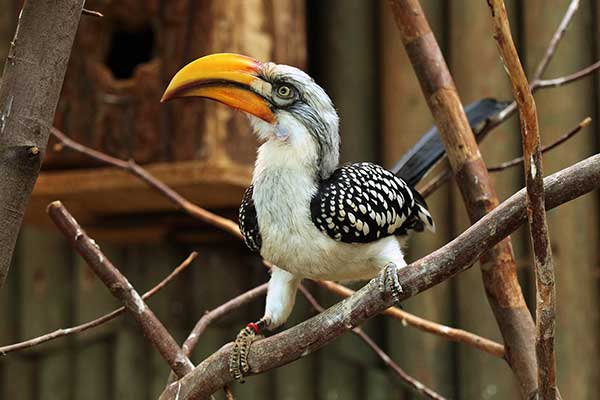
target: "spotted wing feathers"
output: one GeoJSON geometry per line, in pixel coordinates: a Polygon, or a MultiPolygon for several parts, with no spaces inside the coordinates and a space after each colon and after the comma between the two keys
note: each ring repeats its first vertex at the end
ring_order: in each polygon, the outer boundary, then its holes
{"type": "Polygon", "coordinates": [[[409,230],[421,231],[425,228],[435,230],[433,220],[422,197],[402,180],[386,169],[371,163],[359,163],[342,166],[335,171],[330,178],[321,182],[319,189],[311,203],[311,217],[314,224],[322,231],[337,241],[352,243],[366,243],[391,235],[404,235],[409,230]]]}
{"type": "Polygon", "coordinates": [[[258,224],[256,209],[253,200],[253,186],[251,185],[246,189],[239,211],[239,226],[246,244],[252,251],[260,252],[262,241],[258,224]]]}

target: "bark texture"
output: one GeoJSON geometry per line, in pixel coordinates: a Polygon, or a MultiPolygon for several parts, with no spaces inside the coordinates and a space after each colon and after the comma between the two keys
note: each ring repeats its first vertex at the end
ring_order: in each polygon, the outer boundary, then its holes
{"type": "MultiPolygon", "coordinates": [[[[540,400],[553,400],[557,398],[556,365],[554,346],[556,302],[554,267],[544,203],[545,196],[543,182],[542,156],[536,105],[514,44],[503,0],[489,0],[488,4],[490,8],[496,41],[501,56],[509,76],[518,108],[520,118],[527,197],[527,213],[534,253],[534,261],[536,280],[536,353],[538,368],[538,392],[540,400]]],[[[543,70],[543,63],[539,71],[543,70]]]]}
{"type": "Polygon", "coordinates": [[[0,225],[0,288],[5,281],[25,209],[38,174],[48,141],[49,133],[58,101],[70,54],[84,2],[83,0],[42,0],[25,2],[14,37],[11,43],[0,85],[0,225]]]}

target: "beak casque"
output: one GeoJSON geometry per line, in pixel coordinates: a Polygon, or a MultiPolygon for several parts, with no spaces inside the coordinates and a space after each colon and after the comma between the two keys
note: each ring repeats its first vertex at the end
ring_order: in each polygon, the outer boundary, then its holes
{"type": "Polygon", "coordinates": [[[253,87],[259,87],[264,83],[258,75],[262,64],[255,59],[242,55],[227,53],[221,53],[206,56],[193,61],[181,69],[173,78],[164,93],[161,102],[168,101],[175,98],[186,97],[202,97],[215,100],[234,108],[249,113],[270,123],[274,122],[275,118],[268,101],[254,90],[253,87]]]}

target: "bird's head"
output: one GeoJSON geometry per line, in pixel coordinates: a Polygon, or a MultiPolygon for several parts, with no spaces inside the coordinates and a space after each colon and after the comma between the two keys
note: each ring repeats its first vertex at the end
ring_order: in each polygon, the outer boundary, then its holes
{"type": "Polygon", "coordinates": [[[249,116],[255,132],[261,140],[273,142],[282,148],[307,154],[313,154],[316,172],[323,178],[327,178],[337,166],[339,159],[339,147],[338,116],[328,95],[309,75],[294,67],[269,62],[263,63],[246,56],[225,53],[206,56],[193,61],[181,69],[173,78],[160,101],[167,101],[175,98],[192,96],[212,99],[244,112],[249,116]]]}

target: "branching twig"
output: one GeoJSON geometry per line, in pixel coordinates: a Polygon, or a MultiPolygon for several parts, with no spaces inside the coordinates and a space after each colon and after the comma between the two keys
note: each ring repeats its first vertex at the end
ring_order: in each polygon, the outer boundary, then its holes
{"type": "MultiPolygon", "coordinates": [[[[544,153],[553,149],[557,147],[564,142],[568,140],[590,124],[592,120],[589,116],[584,119],[577,126],[570,131],[563,135],[557,139],[552,143],[541,148],[541,152],[544,153]]],[[[497,172],[502,171],[506,169],[523,163],[523,158],[522,156],[502,163],[496,166],[488,167],[488,171],[493,172],[497,172]]]]}
{"type": "MultiPolygon", "coordinates": [[[[417,394],[430,399],[439,400],[444,400],[445,398],[437,393],[406,373],[399,365],[392,360],[390,356],[386,353],[359,327],[355,327],[351,331],[367,344],[373,351],[394,374],[412,390],[417,394]]],[[[319,314],[326,310],[321,306],[312,294],[302,285],[300,285],[299,290],[310,304],[319,314]]]]}
{"type": "MultiPolygon", "coordinates": [[[[551,41],[548,46],[544,57],[537,66],[536,71],[544,72],[550,60],[553,56],[560,40],[563,36],[577,9],[577,5],[573,5],[580,0],[572,0],[561,22],[554,33],[551,41]]],[[[600,68],[600,61],[599,61],[573,74],[553,79],[545,80],[541,80],[541,75],[532,80],[531,85],[531,89],[534,93],[539,89],[556,87],[571,83],[588,75],[600,68]]],[[[477,131],[476,136],[479,143],[493,130],[511,117],[517,110],[517,106],[515,100],[508,105],[492,119],[488,120],[486,124],[477,131]]],[[[441,172],[433,178],[424,186],[423,191],[427,196],[436,190],[449,180],[452,176],[452,172],[449,166],[445,166],[441,172]]]]}
{"type": "MultiPolygon", "coordinates": [[[[327,344],[335,338],[389,307],[392,301],[391,296],[382,296],[379,290],[379,281],[375,279],[351,296],[314,317],[276,335],[253,343],[249,356],[251,374],[257,374],[288,363],[307,355],[327,344]]],[[[399,299],[403,300],[435,285],[466,269],[475,262],[484,250],[490,248],[512,232],[526,220],[525,191],[520,190],[452,241],[438,250],[400,270],[398,274],[399,281],[404,290],[399,299]]],[[[233,380],[228,371],[228,362],[232,345],[228,344],[202,362],[189,374],[169,387],[161,396],[161,400],[174,399],[177,393],[178,400],[203,399],[233,380]]],[[[589,158],[544,179],[546,194],[546,208],[553,208],[600,187],[600,154],[589,158]]]]}
{"type": "Polygon", "coordinates": [[[487,0],[491,11],[494,33],[500,54],[508,74],[517,103],[520,116],[527,198],[527,212],[533,246],[536,281],[536,353],[538,369],[538,392],[540,400],[553,400],[557,399],[556,374],[556,365],[554,347],[555,321],[555,283],[553,259],[544,205],[545,199],[540,138],[536,105],[514,44],[503,0],[487,0]]]}
{"type": "MultiPolygon", "coordinates": [[[[8,353],[33,347],[58,338],[80,333],[108,322],[119,316],[125,311],[125,307],[121,307],[115,310],[89,322],[71,327],[58,329],[52,332],[21,342],[5,346],[0,348],[0,355],[5,355],[8,353]]],[[[198,252],[193,252],[166,277],[151,289],[142,295],[142,299],[147,299],[151,297],[172,281],[175,277],[189,266],[197,258],[198,252]]]]}
{"type": "Polygon", "coordinates": [[[572,0],[553,36],[547,48],[544,56],[538,65],[531,81],[535,81],[540,79],[547,68],[556,51],[559,43],[566,31],[579,6],[580,0],[572,0]]]}
{"type": "MultiPolygon", "coordinates": [[[[79,152],[97,160],[124,170],[139,178],[170,200],[174,205],[193,216],[233,235],[240,239],[242,238],[239,228],[235,222],[212,213],[193,204],[154,177],[142,167],[134,163],[121,160],[87,147],[69,138],[57,129],[53,128],[51,133],[61,142],[57,145],[66,147],[79,152]]],[[[424,331],[473,346],[501,358],[504,354],[503,346],[490,340],[465,331],[447,327],[415,316],[399,309],[393,308],[386,314],[424,331]]],[[[319,283],[342,296],[349,296],[350,289],[332,282],[319,283]]]]}
{"type": "Polygon", "coordinates": [[[532,92],[538,89],[559,87],[573,82],[585,77],[600,69],[600,61],[598,61],[572,74],[552,79],[540,79],[532,82],[531,84],[532,92]]]}
{"type": "Polygon", "coordinates": [[[121,301],[139,325],[144,334],[161,355],[176,374],[181,377],[193,370],[193,364],[183,353],[181,349],[170,334],[127,280],[102,252],[97,244],[83,230],[74,218],[58,200],[48,205],[48,215],[74,248],[82,257],[115,297],[121,301]]]}

